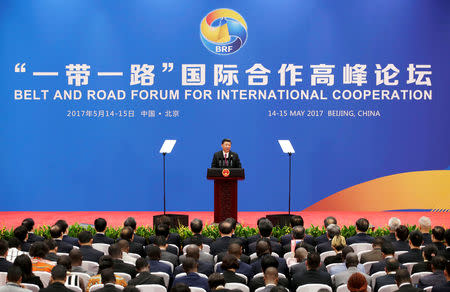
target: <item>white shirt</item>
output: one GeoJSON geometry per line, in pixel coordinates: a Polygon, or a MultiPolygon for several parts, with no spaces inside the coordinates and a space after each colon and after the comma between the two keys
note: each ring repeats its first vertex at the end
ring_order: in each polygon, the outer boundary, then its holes
{"type": "Polygon", "coordinates": [[[227,153],[223,151],[223,154],[224,158],[229,159],[230,152],[227,153]]]}
{"type": "Polygon", "coordinates": [[[14,262],[17,256],[24,254],[25,253],[21,251],[16,248],[9,248],[8,251],[6,258],[6,260],[10,262],[14,262]]]}

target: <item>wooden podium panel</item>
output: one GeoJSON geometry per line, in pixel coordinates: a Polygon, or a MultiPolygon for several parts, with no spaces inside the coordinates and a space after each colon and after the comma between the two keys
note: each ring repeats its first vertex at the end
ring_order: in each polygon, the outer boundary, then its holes
{"type": "Polygon", "coordinates": [[[222,168],[210,168],[207,172],[207,178],[214,180],[214,222],[218,223],[230,217],[237,219],[237,181],[245,179],[244,169],[240,168],[220,169],[222,168]]]}

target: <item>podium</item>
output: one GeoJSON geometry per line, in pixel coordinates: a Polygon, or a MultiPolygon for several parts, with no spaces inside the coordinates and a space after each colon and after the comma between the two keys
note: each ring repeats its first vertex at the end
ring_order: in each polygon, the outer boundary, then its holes
{"type": "Polygon", "coordinates": [[[214,180],[214,222],[218,223],[230,217],[237,219],[237,181],[245,178],[244,168],[209,168],[207,171],[207,179],[214,180]]]}

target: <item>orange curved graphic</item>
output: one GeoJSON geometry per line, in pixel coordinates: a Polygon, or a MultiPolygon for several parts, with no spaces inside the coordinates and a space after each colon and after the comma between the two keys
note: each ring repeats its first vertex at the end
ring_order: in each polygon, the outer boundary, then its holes
{"type": "Polygon", "coordinates": [[[303,211],[377,211],[400,210],[411,210],[420,209],[424,210],[443,209],[450,209],[450,170],[435,170],[431,171],[423,171],[403,173],[382,177],[353,186],[331,195],[308,207],[303,211]]]}

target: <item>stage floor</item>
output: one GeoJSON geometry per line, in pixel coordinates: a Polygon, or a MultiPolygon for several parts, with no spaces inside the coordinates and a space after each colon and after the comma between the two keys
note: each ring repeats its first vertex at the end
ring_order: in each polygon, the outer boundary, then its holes
{"type": "MultiPolygon", "coordinates": [[[[94,211],[86,212],[82,211],[74,212],[33,212],[21,211],[19,212],[0,212],[0,227],[12,228],[19,225],[24,218],[30,217],[35,220],[36,226],[45,225],[52,225],[59,219],[65,219],[69,224],[78,223],[82,223],[93,224],[94,220],[99,217],[104,217],[107,221],[109,226],[121,226],[126,218],[131,216],[136,219],[138,226],[147,225],[152,226],[153,222],[153,216],[161,214],[163,212],[103,211],[94,211]]],[[[371,225],[378,227],[385,227],[390,217],[396,217],[400,219],[402,224],[417,225],[418,219],[422,216],[426,216],[430,218],[433,226],[439,225],[448,228],[450,227],[450,213],[446,212],[356,212],[306,211],[304,212],[292,212],[292,214],[300,214],[304,219],[305,227],[309,227],[311,224],[315,226],[322,226],[324,218],[331,215],[336,217],[340,226],[347,225],[353,225],[357,219],[363,217],[368,219],[371,225]]],[[[280,212],[238,212],[238,221],[245,226],[256,227],[256,223],[257,219],[269,214],[280,214],[280,212]]],[[[189,220],[196,218],[202,219],[205,225],[213,222],[213,212],[167,212],[171,214],[184,214],[189,215],[189,220]]]]}

